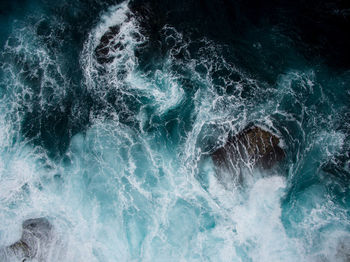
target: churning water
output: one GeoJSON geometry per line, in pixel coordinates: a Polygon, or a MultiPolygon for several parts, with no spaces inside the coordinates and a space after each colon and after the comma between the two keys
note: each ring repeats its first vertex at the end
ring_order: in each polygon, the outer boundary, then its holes
{"type": "MultiPolygon", "coordinates": [[[[320,55],[306,54],[299,38],[278,23],[266,22],[258,23],[244,16],[244,9],[233,19],[231,10],[226,14],[221,2],[186,2],[155,4],[151,1],[128,2],[98,1],[20,1],[3,5],[0,20],[2,27],[0,65],[0,261],[271,261],[350,261],[350,163],[349,158],[350,74],[347,66],[334,65],[320,55]],[[224,145],[229,135],[240,131],[250,124],[262,126],[279,135],[286,157],[277,167],[270,170],[257,169],[248,164],[240,168],[244,180],[238,183],[232,174],[219,175],[210,156],[214,150],[224,145]],[[21,239],[23,221],[44,217],[50,224],[50,237],[36,246],[34,255],[19,254],[8,248],[21,239]],[[206,11],[195,10],[207,5],[206,11]]],[[[341,14],[348,19],[348,13],[341,14]]]]}

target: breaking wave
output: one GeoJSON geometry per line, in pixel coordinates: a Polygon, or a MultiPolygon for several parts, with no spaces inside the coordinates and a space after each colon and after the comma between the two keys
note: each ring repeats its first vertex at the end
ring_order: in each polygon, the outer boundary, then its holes
{"type": "MultiPolygon", "coordinates": [[[[156,40],[143,28],[142,15],[131,9],[129,1],[108,7],[101,5],[98,19],[94,18],[79,44],[68,52],[73,36],[67,35],[72,25],[49,9],[42,9],[12,23],[12,31],[1,51],[0,129],[0,258],[4,261],[111,261],[348,261],[350,256],[349,209],[348,113],[349,77],[346,73],[335,76],[327,66],[290,67],[276,77],[273,82],[256,76],[233,58],[240,50],[206,37],[190,37],[173,25],[163,24],[156,40]],[[239,182],[236,175],[217,169],[210,156],[217,149],[223,146],[232,134],[236,134],[252,123],[281,137],[280,146],[286,151],[286,158],[279,166],[270,170],[262,170],[247,162],[238,170],[245,179],[239,182]],[[40,239],[45,235],[29,229],[24,221],[45,217],[36,222],[51,230],[43,245],[40,239]],[[152,41],[157,43],[159,50],[153,49],[152,41]],[[73,71],[70,61],[79,68],[73,71]],[[30,232],[29,237],[22,232],[30,232]]],[[[264,43],[258,42],[253,47],[259,53],[264,43]]]]}

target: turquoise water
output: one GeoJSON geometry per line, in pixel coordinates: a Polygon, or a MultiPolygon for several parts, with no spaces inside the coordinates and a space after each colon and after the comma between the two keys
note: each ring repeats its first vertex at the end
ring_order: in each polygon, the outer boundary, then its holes
{"type": "MultiPolygon", "coordinates": [[[[2,28],[0,66],[0,247],[7,247],[21,238],[22,222],[29,218],[46,217],[54,227],[54,237],[47,245],[39,248],[40,256],[24,261],[350,261],[349,118],[350,75],[348,69],[331,67],[324,59],[306,57],[291,41],[289,36],[268,25],[247,27],[244,33],[234,34],[235,41],[219,39],[213,34],[202,35],[201,29],[190,34],[184,23],[174,24],[150,23],[155,32],[151,32],[138,12],[129,2],[78,2],[20,1],[7,6],[8,12],[1,15],[2,28]],[[262,126],[279,135],[287,157],[277,168],[263,171],[246,166],[242,167],[243,183],[237,183],[231,175],[218,176],[210,156],[211,152],[224,144],[229,134],[238,132],[251,123],[262,126]],[[119,33],[114,36],[115,41],[124,47],[111,50],[112,62],[104,64],[98,62],[95,51],[102,36],[114,25],[119,25],[119,33]]],[[[5,254],[0,252],[0,258],[6,261],[23,261],[5,254]]]]}

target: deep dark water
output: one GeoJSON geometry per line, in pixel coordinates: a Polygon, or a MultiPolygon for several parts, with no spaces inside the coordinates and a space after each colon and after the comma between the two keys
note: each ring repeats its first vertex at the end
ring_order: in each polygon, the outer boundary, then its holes
{"type": "Polygon", "coordinates": [[[0,222],[0,259],[4,261],[22,261],[23,257],[33,261],[104,261],[347,261],[350,257],[349,124],[350,68],[349,3],[345,1],[198,1],[81,1],[18,0],[0,2],[1,43],[0,66],[0,222]],[[240,165],[238,173],[245,179],[237,181],[235,172],[226,172],[215,166],[210,156],[230,138],[251,125],[257,125],[279,136],[285,156],[279,164],[267,171],[252,167],[251,162],[240,165]],[[21,239],[22,222],[34,218],[46,218],[53,230],[49,240],[36,254],[28,256],[25,252],[9,252],[9,247],[21,239]]]}

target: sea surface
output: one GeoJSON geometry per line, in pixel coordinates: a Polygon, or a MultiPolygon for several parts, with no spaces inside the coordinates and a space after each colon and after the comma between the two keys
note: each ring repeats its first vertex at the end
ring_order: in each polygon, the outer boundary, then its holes
{"type": "Polygon", "coordinates": [[[144,0],[124,1],[98,0],[3,0],[0,4],[0,261],[92,262],[125,261],[182,261],[303,262],[350,261],[350,4],[346,1],[297,1],[183,0],[171,1],[144,0]],[[234,174],[220,176],[210,154],[224,145],[229,137],[250,125],[257,125],[278,135],[286,156],[276,167],[266,170],[243,164],[240,171],[244,180],[237,182],[234,174]],[[5,250],[21,239],[23,221],[44,217],[52,226],[52,238],[36,247],[36,254],[27,258],[5,250]]]}

